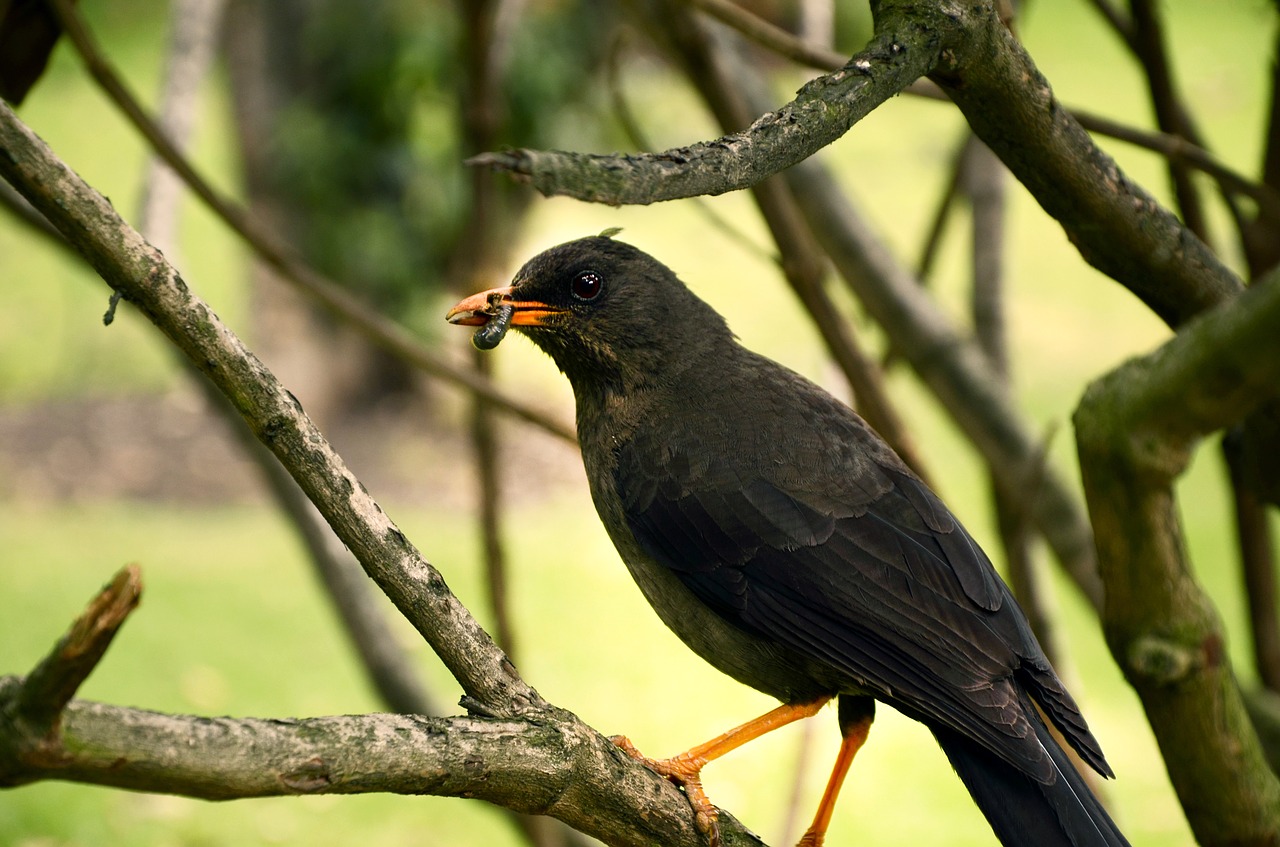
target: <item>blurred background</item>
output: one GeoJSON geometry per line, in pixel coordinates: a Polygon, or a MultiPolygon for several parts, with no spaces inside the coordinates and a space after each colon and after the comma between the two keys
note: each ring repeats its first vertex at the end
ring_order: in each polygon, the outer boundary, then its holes
{"type": "MultiPolygon", "coordinates": [[[[495,115],[461,109],[487,75],[467,47],[478,31],[464,4],[434,0],[229,2],[208,73],[183,99],[192,109],[191,157],[200,171],[320,269],[405,326],[450,363],[474,366],[467,332],[445,325],[442,315],[463,293],[505,283],[525,259],[553,244],[609,228],[666,263],[724,315],[744,342],[847,397],[849,391],[772,258],[773,246],[751,200],[740,194],[623,210],[543,197],[506,179],[462,166],[474,143],[605,152],[637,149],[617,111],[623,101],[655,150],[721,134],[694,91],[622,11],[586,0],[530,0],[492,24],[503,43],[495,115]]],[[[281,516],[257,469],[157,332],[125,303],[105,328],[109,288],[65,250],[7,214],[0,215],[0,674],[28,672],[113,572],[129,561],[142,566],[145,599],[79,696],[115,704],[199,715],[284,717],[383,711],[290,522],[281,516]]],[[[543,695],[606,734],[624,733],[650,755],[670,755],[763,711],[771,702],[710,670],[673,638],[647,608],[597,522],[574,445],[501,415],[489,422],[500,499],[480,489],[469,396],[390,357],[255,264],[247,249],[199,201],[183,198],[167,250],[189,283],[289,387],[375,497],[480,618],[493,625],[477,501],[500,502],[510,636],[520,671],[543,695]]],[[[214,803],[47,782],[0,793],[0,845],[512,845],[526,843],[508,817],[475,801],[385,796],[287,798],[214,803]]],[[[1169,337],[1164,325],[1120,286],[1085,266],[1058,226],[1010,180],[1006,248],[1008,336],[1014,397],[1057,470],[1076,480],[1070,414],[1089,381],[1169,337]]],[[[1185,97],[1218,159],[1250,174],[1261,160],[1277,9],[1263,0],[1167,1],[1166,38],[1185,97]]],[[[1140,707],[1108,655],[1092,611],[1040,550],[1035,551],[1074,691],[1119,777],[1105,787],[1120,824],[1136,846],[1192,843],[1140,707]]],[[[895,97],[822,154],[889,246],[914,265],[965,134],[963,120],[948,104],[895,97]]],[[[992,845],[995,840],[924,728],[883,708],[839,804],[828,843],[992,845]]],[[[93,83],[69,44],[60,44],[18,115],[136,226],[150,169],[148,147],[93,83]]],[[[1154,126],[1142,72],[1090,2],[1030,3],[1017,30],[1061,101],[1136,126],[1154,126]]],[[[795,835],[821,791],[838,739],[832,713],[741,749],[705,772],[709,795],[772,843],[795,835]]],[[[1238,674],[1251,682],[1245,607],[1234,561],[1230,509],[1217,450],[1204,450],[1179,487],[1193,561],[1225,621],[1238,674]]],[[[980,461],[904,365],[886,376],[943,498],[999,562],[987,481],[980,461]]],[[[135,93],[154,109],[161,99],[176,7],[156,0],[81,3],[91,30],[135,93]]],[[[514,333],[481,364],[508,390],[570,425],[571,393],[553,365],[514,333]]],[[[968,238],[963,204],[945,231],[929,286],[949,314],[967,327],[968,238]]],[[[441,708],[452,714],[461,691],[386,603],[395,636],[441,708]]],[[[1166,164],[1154,154],[1101,138],[1130,176],[1167,201],[1166,164]]],[[[870,19],[861,4],[839,3],[827,35],[847,55],[867,38],[870,19]]],[[[815,73],[769,59],[777,105],[815,73]]],[[[1209,204],[1207,224],[1228,261],[1243,272],[1222,208],[1209,204]]],[[[869,350],[881,356],[886,343],[851,298],[836,292],[869,350]]],[[[789,28],[799,26],[796,3],[760,1],[747,6],[789,28]]]]}

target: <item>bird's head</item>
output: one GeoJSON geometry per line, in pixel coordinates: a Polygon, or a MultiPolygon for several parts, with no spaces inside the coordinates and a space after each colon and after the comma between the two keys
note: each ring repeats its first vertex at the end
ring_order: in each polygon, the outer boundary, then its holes
{"type": "MultiPolygon", "coordinates": [[[[555,246],[528,261],[516,274],[511,286],[477,293],[457,304],[446,316],[452,324],[484,327],[492,321],[507,321],[552,357],[578,390],[585,387],[629,390],[651,383],[656,378],[682,371],[715,345],[732,337],[722,317],[695,295],[666,266],[637,248],[615,240],[607,233],[555,246]]],[[[495,345],[500,331],[485,346],[495,345]]]]}

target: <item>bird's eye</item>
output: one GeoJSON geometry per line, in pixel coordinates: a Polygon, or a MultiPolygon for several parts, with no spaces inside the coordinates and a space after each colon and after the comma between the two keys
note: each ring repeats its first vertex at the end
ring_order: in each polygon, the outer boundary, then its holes
{"type": "Polygon", "coordinates": [[[583,271],[573,278],[571,289],[573,295],[580,300],[589,301],[597,297],[603,289],[603,278],[594,271],[583,271]]]}

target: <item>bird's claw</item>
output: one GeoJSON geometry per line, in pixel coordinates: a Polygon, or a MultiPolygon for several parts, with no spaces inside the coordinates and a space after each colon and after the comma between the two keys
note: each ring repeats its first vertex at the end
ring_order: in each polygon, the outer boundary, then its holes
{"type": "Polygon", "coordinates": [[[700,771],[707,761],[683,754],[667,759],[653,759],[643,755],[626,736],[612,736],[610,741],[629,756],[639,761],[651,770],[682,788],[693,811],[695,828],[707,839],[710,847],[719,847],[718,810],[711,802],[702,786],[700,771]]]}

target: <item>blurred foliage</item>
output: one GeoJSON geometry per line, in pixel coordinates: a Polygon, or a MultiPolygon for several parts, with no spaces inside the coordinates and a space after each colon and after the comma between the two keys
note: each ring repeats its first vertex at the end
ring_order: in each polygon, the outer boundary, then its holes
{"type": "MultiPolygon", "coordinates": [[[[464,67],[462,26],[454,3],[437,0],[424,4],[391,0],[354,4],[338,0],[306,0],[278,4],[270,11],[275,83],[283,87],[285,102],[275,121],[269,187],[290,212],[294,235],[309,261],[336,279],[358,285],[365,295],[393,314],[411,305],[442,278],[468,219],[467,173],[456,166],[469,153],[462,146],[458,117],[468,91],[458,68],[464,67]]],[[[500,80],[494,110],[497,144],[549,144],[567,113],[591,94],[593,73],[604,59],[613,20],[610,5],[581,0],[528,4],[510,35],[509,56],[499,56],[500,80]]],[[[575,122],[574,144],[590,146],[599,140],[600,123],[575,122]]]]}

